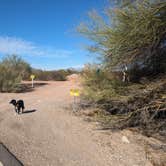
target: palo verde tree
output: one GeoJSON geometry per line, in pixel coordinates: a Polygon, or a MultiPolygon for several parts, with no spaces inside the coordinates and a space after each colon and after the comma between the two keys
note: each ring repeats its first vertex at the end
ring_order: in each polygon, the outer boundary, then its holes
{"type": "Polygon", "coordinates": [[[166,2],[157,0],[143,0],[141,1],[133,1],[130,3],[123,3],[129,1],[121,1],[121,5],[114,8],[108,6],[106,13],[106,17],[101,17],[97,12],[93,11],[89,13],[89,22],[85,23],[81,23],[78,29],[80,33],[94,42],[94,45],[87,47],[90,51],[99,53],[103,60],[103,64],[106,68],[110,68],[122,64],[129,64],[129,65],[137,63],[141,68],[145,68],[152,73],[158,73],[166,71],[166,57],[165,53],[166,41],[166,2]]]}
{"type": "Polygon", "coordinates": [[[28,75],[28,78],[31,71],[31,68],[29,64],[23,60],[23,59],[16,55],[8,55],[10,56],[5,56],[3,60],[0,63],[0,74],[1,72],[0,81],[0,91],[3,92],[10,92],[15,90],[16,86],[20,83],[22,79],[26,78],[28,75]]]}

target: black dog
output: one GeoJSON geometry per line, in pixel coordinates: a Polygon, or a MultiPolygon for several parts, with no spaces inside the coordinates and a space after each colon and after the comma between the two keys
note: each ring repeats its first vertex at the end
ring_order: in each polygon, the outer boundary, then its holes
{"type": "Polygon", "coordinates": [[[10,104],[13,104],[15,106],[15,110],[19,115],[19,113],[23,113],[25,107],[24,106],[24,101],[23,100],[19,100],[17,101],[14,99],[10,101],[10,104]]]}

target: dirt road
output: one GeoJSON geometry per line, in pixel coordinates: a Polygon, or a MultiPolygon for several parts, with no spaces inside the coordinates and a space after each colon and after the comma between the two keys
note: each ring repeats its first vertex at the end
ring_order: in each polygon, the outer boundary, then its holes
{"type": "Polygon", "coordinates": [[[64,107],[71,103],[72,98],[69,95],[69,89],[73,87],[73,83],[68,81],[65,82],[50,82],[46,85],[37,88],[31,92],[16,94],[9,94],[5,93],[0,95],[0,142],[3,142],[14,155],[26,166],[145,166],[147,163],[143,149],[131,140],[129,144],[121,142],[121,137],[124,133],[103,134],[102,131],[96,130],[96,126],[92,123],[85,122],[82,118],[75,116],[68,110],[64,107]],[[18,115],[13,111],[13,107],[7,103],[13,98],[16,99],[22,99],[25,101],[26,113],[18,115]]]}

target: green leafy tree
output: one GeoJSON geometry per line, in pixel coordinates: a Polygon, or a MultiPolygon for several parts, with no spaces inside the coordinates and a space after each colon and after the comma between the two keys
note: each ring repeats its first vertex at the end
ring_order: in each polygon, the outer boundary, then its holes
{"type": "Polygon", "coordinates": [[[19,57],[16,55],[11,55],[7,56],[1,61],[0,66],[0,74],[1,72],[0,81],[0,91],[3,92],[9,92],[14,91],[16,90],[16,86],[20,83],[22,79],[28,76],[31,70],[31,69],[30,65],[23,60],[19,57]]]}
{"type": "Polygon", "coordinates": [[[28,79],[31,72],[32,71],[31,66],[20,57],[16,55],[7,55],[9,56],[5,56],[4,60],[3,58],[2,65],[3,65],[9,68],[15,72],[19,76],[23,79],[28,79]]]}
{"type": "MultiPolygon", "coordinates": [[[[98,14],[97,12],[93,11],[89,13],[90,21],[86,23],[82,23],[78,28],[79,32],[94,42],[94,45],[87,48],[91,51],[99,53],[103,60],[103,64],[108,68],[121,64],[126,64],[139,63],[143,66],[149,68],[153,73],[155,70],[156,74],[162,70],[166,71],[166,65],[165,67],[166,60],[165,53],[163,53],[163,49],[162,45],[166,42],[166,2],[162,1],[143,0],[141,4],[140,1],[135,1],[132,3],[127,3],[119,7],[113,8],[108,8],[106,13],[107,19],[105,19],[98,14]],[[162,68],[160,67],[163,62],[162,68]]],[[[126,2],[125,0],[121,2],[126,2]]]]}

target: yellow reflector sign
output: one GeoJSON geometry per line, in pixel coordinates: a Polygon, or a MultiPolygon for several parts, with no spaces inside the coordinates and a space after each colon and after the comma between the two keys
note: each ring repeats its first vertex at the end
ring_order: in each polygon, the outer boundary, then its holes
{"type": "Polygon", "coordinates": [[[36,76],[32,74],[30,77],[32,79],[36,78],[34,77],[36,76]]]}
{"type": "Polygon", "coordinates": [[[80,92],[79,89],[70,89],[70,95],[73,96],[80,96],[80,92]]]}

